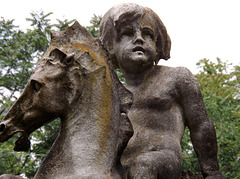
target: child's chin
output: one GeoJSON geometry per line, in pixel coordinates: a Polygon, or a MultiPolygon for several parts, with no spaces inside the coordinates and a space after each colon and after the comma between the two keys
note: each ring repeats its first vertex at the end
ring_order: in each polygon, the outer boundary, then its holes
{"type": "Polygon", "coordinates": [[[149,62],[148,58],[144,55],[134,55],[132,59],[133,62],[141,64],[144,64],[149,62]]]}

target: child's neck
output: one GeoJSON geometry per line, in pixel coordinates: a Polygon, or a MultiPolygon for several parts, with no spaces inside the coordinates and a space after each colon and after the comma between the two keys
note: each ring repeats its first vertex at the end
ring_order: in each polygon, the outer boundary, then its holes
{"type": "Polygon", "coordinates": [[[133,92],[138,89],[139,86],[147,79],[150,72],[153,68],[153,65],[152,67],[148,69],[138,73],[134,72],[131,73],[131,72],[126,71],[122,69],[123,75],[125,77],[126,83],[126,88],[132,92],[133,92]]]}

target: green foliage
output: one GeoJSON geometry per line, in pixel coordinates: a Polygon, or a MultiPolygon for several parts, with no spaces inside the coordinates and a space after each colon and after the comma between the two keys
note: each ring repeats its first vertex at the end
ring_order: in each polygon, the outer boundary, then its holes
{"type": "Polygon", "coordinates": [[[10,173],[8,174],[18,175],[23,174],[28,178],[33,178],[41,162],[46,155],[53,143],[58,134],[60,120],[56,120],[35,131],[31,136],[31,144],[32,142],[31,149],[27,152],[14,152],[13,147],[14,149],[14,144],[17,139],[20,135],[14,135],[12,138],[5,142],[0,145],[0,154],[1,158],[0,169],[0,175],[3,174],[10,173]]]}
{"type": "Polygon", "coordinates": [[[66,18],[64,21],[57,19],[58,23],[59,24],[54,24],[54,25],[58,30],[63,31],[64,30],[71,24],[75,21],[75,19],[68,21],[66,18]]]}
{"type": "Polygon", "coordinates": [[[1,78],[0,85],[1,93],[0,93],[2,97],[0,103],[2,108],[8,108],[16,98],[15,92],[21,92],[29,77],[31,73],[31,70],[35,63],[32,63],[34,56],[32,55],[34,51],[32,46],[31,46],[29,38],[27,34],[19,30],[18,31],[18,27],[13,25],[13,20],[9,21],[2,18],[0,22],[0,67],[1,71],[0,72],[1,78]],[[6,96],[2,93],[4,89],[8,91],[10,95],[6,96]]]}
{"type": "MultiPolygon", "coordinates": [[[[232,65],[222,61],[217,57],[217,64],[211,61],[206,59],[200,60],[197,64],[200,69],[202,69],[200,73],[196,75],[199,84],[202,92],[203,97],[208,113],[214,124],[216,129],[218,144],[219,151],[218,152],[218,157],[220,166],[220,170],[226,178],[239,178],[240,176],[240,114],[240,67],[238,66],[233,67],[232,65]]],[[[183,139],[182,147],[183,149],[183,165],[185,169],[189,169],[194,172],[200,172],[200,168],[196,161],[193,157],[196,155],[191,146],[189,146],[190,141],[189,136],[185,135],[183,139]]]]}
{"type": "Polygon", "coordinates": [[[185,131],[184,136],[181,142],[182,152],[182,168],[185,170],[190,170],[192,173],[197,174],[201,174],[201,170],[196,153],[195,152],[193,149],[192,142],[191,144],[190,137],[190,132],[188,128],[186,128],[185,131]]]}
{"type": "MultiPolygon", "coordinates": [[[[22,166],[23,163],[21,162],[22,158],[25,158],[24,153],[18,152],[13,152],[13,147],[15,146],[11,145],[12,142],[13,144],[17,137],[15,136],[8,141],[2,144],[1,143],[0,152],[1,160],[0,169],[0,173],[11,173],[16,175],[20,174],[22,166]]],[[[27,153],[26,155],[28,155],[27,153]]]]}
{"type": "Polygon", "coordinates": [[[30,39],[29,39],[32,44],[31,45],[36,48],[34,50],[41,52],[43,52],[48,48],[49,44],[50,36],[49,37],[50,31],[53,25],[50,25],[50,19],[47,18],[53,13],[47,13],[46,16],[42,10],[40,13],[34,13],[36,12],[31,13],[32,18],[26,18],[27,21],[31,22],[31,27],[35,30],[28,30],[29,35],[30,39]],[[30,37],[35,37],[33,38],[30,37]]]}
{"type": "Polygon", "coordinates": [[[118,77],[121,82],[121,83],[125,84],[126,82],[124,81],[126,81],[122,73],[122,70],[118,68],[118,69],[115,70],[116,73],[118,77]]]}
{"type": "Polygon", "coordinates": [[[90,23],[92,24],[91,26],[87,26],[86,29],[90,32],[93,37],[97,37],[98,36],[99,28],[102,17],[103,16],[98,16],[94,14],[95,15],[91,18],[90,23]]]}

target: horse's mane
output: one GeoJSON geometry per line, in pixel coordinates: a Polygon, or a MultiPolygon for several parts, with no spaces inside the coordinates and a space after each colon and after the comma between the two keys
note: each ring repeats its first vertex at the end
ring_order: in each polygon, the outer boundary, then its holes
{"type": "Polygon", "coordinates": [[[89,58],[90,59],[84,62],[80,60],[82,60],[82,58],[78,58],[74,59],[80,64],[83,65],[85,69],[90,72],[97,70],[102,67],[106,67],[108,62],[108,57],[107,52],[103,47],[98,39],[93,38],[89,32],[76,21],[74,21],[76,22],[72,25],[68,27],[63,31],[53,31],[51,34],[51,42],[48,50],[45,55],[48,56],[56,48],[63,52],[67,55],[73,52],[78,56],[85,54],[87,58],[89,58]]]}
{"type": "Polygon", "coordinates": [[[51,41],[53,41],[57,40],[58,43],[62,43],[67,44],[72,43],[70,44],[77,43],[84,43],[89,42],[94,40],[90,33],[76,21],[75,22],[72,26],[67,27],[64,31],[55,31],[51,32],[51,41]]]}

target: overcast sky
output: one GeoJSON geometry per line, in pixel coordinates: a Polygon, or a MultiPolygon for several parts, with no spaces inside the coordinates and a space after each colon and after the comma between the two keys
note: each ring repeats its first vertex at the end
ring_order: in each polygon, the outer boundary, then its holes
{"type": "Polygon", "coordinates": [[[202,57],[214,60],[218,57],[225,61],[231,62],[237,65],[240,65],[240,0],[134,0],[130,1],[122,0],[69,0],[65,1],[47,0],[3,0],[0,4],[0,15],[6,19],[15,19],[15,25],[19,25],[21,29],[29,28],[30,23],[26,22],[25,18],[30,17],[30,12],[43,10],[45,13],[52,12],[54,14],[50,16],[53,20],[58,18],[62,20],[67,19],[69,20],[74,19],[78,20],[80,24],[85,26],[88,25],[93,14],[102,15],[110,8],[115,5],[128,2],[134,3],[151,8],[156,12],[164,23],[167,29],[172,42],[171,57],[167,62],[161,61],[158,63],[161,64],[171,66],[184,66],[190,69],[193,73],[197,73],[196,64],[202,57]]]}

